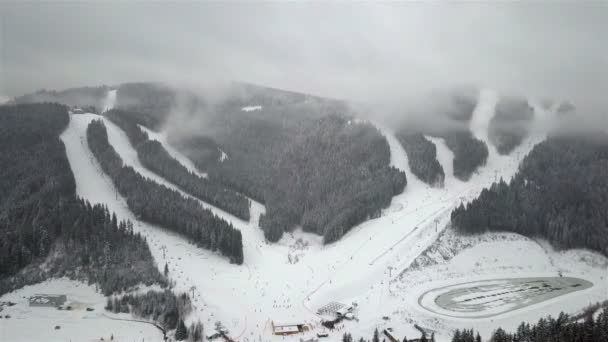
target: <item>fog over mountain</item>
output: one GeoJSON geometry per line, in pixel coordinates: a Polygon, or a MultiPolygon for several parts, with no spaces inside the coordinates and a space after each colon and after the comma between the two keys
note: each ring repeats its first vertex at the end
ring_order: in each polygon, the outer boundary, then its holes
{"type": "Polygon", "coordinates": [[[607,32],[608,5],[600,2],[572,3],[429,4],[411,3],[384,5],[352,4],[262,4],[232,3],[159,5],[155,4],[98,3],[78,4],[32,4],[8,1],[0,4],[0,96],[15,96],[41,88],[54,89],[97,84],[116,84],[128,81],[163,81],[194,85],[213,84],[220,80],[238,80],[325,96],[383,105],[382,115],[402,111],[404,104],[410,105],[432,90],[461,85],[472,85],[543,98],[568,99],[579,109],[599,118],[599,109],[606,106],[604,93],[608,86],[608,48],[599,41],[607,32]]]}

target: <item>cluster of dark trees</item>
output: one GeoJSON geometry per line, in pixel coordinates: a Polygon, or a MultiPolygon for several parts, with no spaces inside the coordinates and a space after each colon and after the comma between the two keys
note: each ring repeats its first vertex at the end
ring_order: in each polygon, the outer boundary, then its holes
{"type": "MultiPolygon", "coordinates": [[[[173,137],[169,143],[174,146],[191,160],[199,171],[205,172],[217,165],[221,157],[220,149],[217,143],[211,138],[207,136],[196,136],[192,137],[188,136],[177,138],[173,137]]],[[[232,187],[239,191],[239,187],[232,187]]],[[[213,177],[216,179],[219,177],[213,177]]]]}
{"type": "Polygon", "coordinates": [[[250,202],[247,198],[216,181],[200,177],[183,166],[180,162],[173,158],[159,142],[154,140],[149,140],[148,134],[142,130],[134,119],[122,110],[111,110],[104,115],[125,131],[131,143],[136,150],[141,163],[147,168],[174,184],[184,191],[202,200],[226,211],[244,220],[248,221],[250,217],[250,202]]]}
{"type": "Polygon", "coordinates": [[[109,143],[105,126],[101,120],[97,120],[90,123],[87,129],[87,140],[91,150],[101,165],[106,174],[110,176],[119,192],[126,198],[129,208],[144,221],[159,225],[185,235],[193,242],[200,246],[214,251],[218,250],[224,255],[230,258],[231,262],[242,264],[243,258],[242,236],[240,231],[208,210],[203,208],[196,200],[184,197],[178,192],[168,188],[142,176],[132,168],[124,165],[120,157],[109,143]]]}
{"type": "Polygon", "coordinates": [[[501,98],[495,108],[495,113],[489,123],[488,134],[491,143],[496,147],[498,152],[503,155],[509,154],[514,149],[519,146],[525,137],[529,134],[530,122],[534,116],[534,110],[525,99],[519,98],[501,98]]]}
{"type": "Polygon", "coordinates": [[[459,179],[467,182],[476,170],[487,162],[488,154],[488,149],[486,144],[482,141],[475,138],[469,130],[456,130],[455,131],[447,132],[442,135],[448,148],[454,153],[453,168],[454,176],[459,179]]]}
{"type": "Polygon", "coordinates": [[[108,296],[105,309],[114,313],[130,313],[135,316],[157,322],[165,329],[172,330],[177,328],[179,320],[190,312],[191,308],[191,301],[189,295],[185,293],[178,295],[169,290],[159,291],[150,290],[142,294],[135,293],[135,294],[130,293],[118,296],[108,296]]]}
{"type": "Polygon", "coordinates": [[[608,256],[608,196],[608,136],[603,132],[586,137],[574,136],[552,137],[537,145],[523,161],[519,171],[509,184],[501,180],[490,188],[483,190],[479,197],[466,206],[461,206],[453,211],[451,217],[453,225],[461,232],[472,233],[480,233],[486,231],[509,231],[532,237],[541,237],[547,239],[558,248],[589,248],[608,256]]]}
{"type": "Polygon", "coordinates": [[[157,269],[144,238],[134,233],[130,222],[120,221],[102,205],[94,205],[77,198],[74,178],[59,134],[66,128],[69,121],[67,107],[55,104],[23,104],[11,106],[0,106],[0,190],[0,294],[53,277],[65,276],[98,284],[105,294],[121,291],[142,282],[149,285],[157,283],[165,286],[166,282],[157,269]],[[44,262],[44,268],[39,267],[44,262]]]}
{"type": "Polygon", "coordinates": [[[137,147],[138,155],[143,165],[147,168],[171,182],[186,192],[204,201],[228,212],[246,221],[250,220],[250,203],[249,199],[234,191],[227,188],[218,182],[200,177],[187,169],[169,154],[159,142],[154,140],[149,140],[137,147]]]}
{"type": "MultiPolygon", "coordinates": [[[[403,337],[402,342],[414,341],[427,342],[435,342],[434,332],[430,337],[427,337],[426,334],[422,334],[420,338],[415,339],[409,341],[407,337],[403,337]]],[[[382,336],[383,334],[379,332],[377,328],[374,331],[372,338],[371,337],[371,342],[379,342],[381,341],[386,342],[387,338],[382,336]]],[[[355,341],[350,333],[344,333],[342,339],[343,342],[353,342],[355,341]]],[[[362,337],[357,342],[369,342],[370,340],[367,340],[362,337]]],[[[393,336],[395,339],[397,338],[393,336]]]]}
{"type": "Polygon", "coordinates": [[[437,159],[437,155],[436,146],[421,133],[399,132],[396,137],[406,152],[408,157],[408,162],[411,172],[424,182],[432,186],[443,187],[445,176],[443,168],[437,159]]]}
{"type": "Polygon", "coordinates": [[[314,122],[302,135],[279,159],[273,174],[273,186],[265,193],[266,213],[260,220],[260,225],[269,241],[277,241],[284,231],[293,229],[296,225],[301,224],[304,230],[322,235],[326,244],[340,239],[350,228],[367,219],[378,216],[382,208],[388,206],[393,196],[402,192],[406,184],[405,173],[389,166],[390,154],[387,142],[376,128],[368,124],[355,124],[347,125],[347,120],[339,116],[327,116],[314,122]]]}
{"type": "Polygon", "coordinates": [[[159,291],[150,290],[143,294],[131,293],[118,296],[111,296],[107,298],[107,302],[105,309],[114,313],[129,313],[136,317],[142,318],[146,320],[151,320],[157,323],[166,331],[175,330],[175,340],[180,341],[188,339],[194,342],[203,341],[203,326],[201,322],[192,323],[190,327],[186,327],[183,319],[191,310],[191,300],[188,294],[184,293],[177,295],[173,292],[169,290],[159,291]]]}
{"type": "MultiPolygon", "coordinates": [[[[501,328],[497,329],[492,335],[489,341],[494,342],[523,342],[527,341],[544,342],[591,342],[608,341],[608,310],[604,309],[595,319],[590,315],[581,320],[573,321],[568,315],[561,313],[556,319],[550,316],[546,318],[542,318],[535,324],[521,323],[516,332],[508,333],[501,328]]],[[[472,330],[456,330],[451,342],[482,342],[481,337],[472,330]]]]}

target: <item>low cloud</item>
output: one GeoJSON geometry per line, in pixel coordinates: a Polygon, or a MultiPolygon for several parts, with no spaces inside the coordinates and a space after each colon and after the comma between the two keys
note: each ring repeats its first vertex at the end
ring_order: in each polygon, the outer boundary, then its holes
{"type": "Polygon", "coordinates": [[[261,4],[257,3],[178,3],[164,4],[96,3],[4,3],[0,4],[0,93],[13,96],[41,88],[55,89],[85,85],[114,84],[131,81],[158,81],[193,84],[210,84],[228,80],[239,80],[375,105],[384,112],[400,112],[436,90],[471,85],[542,98],[569,99],[582,111],[594,117],[603,117],[606,106],[604,91],[608,88],[608,47],[597,40],[607,34],[608,5],[600,2],[554,3],[410,3],[388,4],[304,3],[261,4]]]}

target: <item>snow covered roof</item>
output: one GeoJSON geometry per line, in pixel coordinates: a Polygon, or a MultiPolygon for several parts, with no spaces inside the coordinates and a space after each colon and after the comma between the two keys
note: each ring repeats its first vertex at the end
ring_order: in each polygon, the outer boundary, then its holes
{"type": "Polygon", "coordinates": [[[275,326],[274,328],[274,332],[277,333],[290,333],[299,332],[299,329],[297,325],[292,325],[290,326],[275,326]]]}
{"type": "Polygon", "coordinates": [[[279,321],[273,321],[273,326],[276,327],[296,326],[304,325],[304,323],[302,322],[290,321],[292,322],[286,321],[281,322],[279,321]]]}

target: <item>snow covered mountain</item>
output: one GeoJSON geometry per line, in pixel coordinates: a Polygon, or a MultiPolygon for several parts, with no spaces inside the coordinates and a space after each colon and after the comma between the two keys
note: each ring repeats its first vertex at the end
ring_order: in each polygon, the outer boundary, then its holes
{"type": "MultiPolygon", "coordinates": [[[[592,303],[606,299],[608,259],[600,254],[584,250],[556,251],[543,242],[508,233],[487,233],[477,236],[461,236],[450,227],[450,214],[453,209],[478,197],[482,190],[501,178],[508,181],[515,175],[522,160],[548,133],[542,129],[541,121],[555,112],[530,99],[535,115],[529,124],[533,127],[509,153],[504,153],[491,142],[490,127],[499,95],[490,90],[482,90],[468,125],[473,137],[485,143],[488,149],[487,160],[465,181],[454,175],[454,153],[447,145],[444,137],[425,136],[435,147],[437,160],[445,172],[443,187],[431,187],[411,172],[407,154],[397,138],[395,130],[376,122],[372,123],[386,140],[390,154],[389,165],[404,173],[407,181],[404,191],[393,197],[381,213],[357,224],[334,243],[324,244],[321,236],[305,231],[300,227],[286,232],[277,243],[269,243],[260,227],[260,216],[266,213],[265,205],[255,200],[251,201],[251,220],[245,221],[191,196],[174,184],[143,166],[125,132],[101,114],[71,114],[68,127],[61,136],[75,180],[77,195],[91,202],[104,204],[121,219],[130,219],[134,224],[134,230],[145,236],[160,272],[167,263],[175,291],[192,293],[193,308],[186,322],[202,321],[209,332],[216,321],[222,321],[232,339],[240,341],[259,340],[283,341],[283,337],[274,334],[272,326],[284,321],[290,321],[308,327],[297,337],[310,338],[321,332],[327,332],[331,341],[338,341],[347,330],[354,336],[370,336],[374,329],[386,329],[399,338],[419,336],[421,329],[439,341],[449,341],[455,328],[472,327],[486,336],[499,327],[515,329],[522,320],[531,321],[563,311],[575,313],[592,303]],[[177,234],[145,222],[132,213],[110,178],[105,174],[88,147],[86,131],[89,122],[102,119],[108,131],[108,139],[125,164],[134,168],[139,174],[195,200],[240,231],[243,238],[244,265],[231,264],[217,253],[199,248],[177,234]],[[356,320],[342,320],[337,330],[327,330],[321,323],[331,318],[340,307],[351,308],[356,320]],[[571,287],[549,295],[539,290],[544,286],[551,289],[571,287]]],[[[158,140],[171,156],[193,173],[205,178],[212,176],[197,167],[184,151],[171,145],[170,131],[156,130],[141,124],[151,139],[158,140]]],[[[245,114],[264,115],[267,101],[236,104],[245,114]]],[[[105,111],[113,109],[117,101],[117,90],[107,90],[104,98],[99,100],[105,111]]],[[[2,321],[0,330],[6,329],[7,323],[2,321]]],[[[0,301],[11,299],[5,295],[0,301]]]]}

